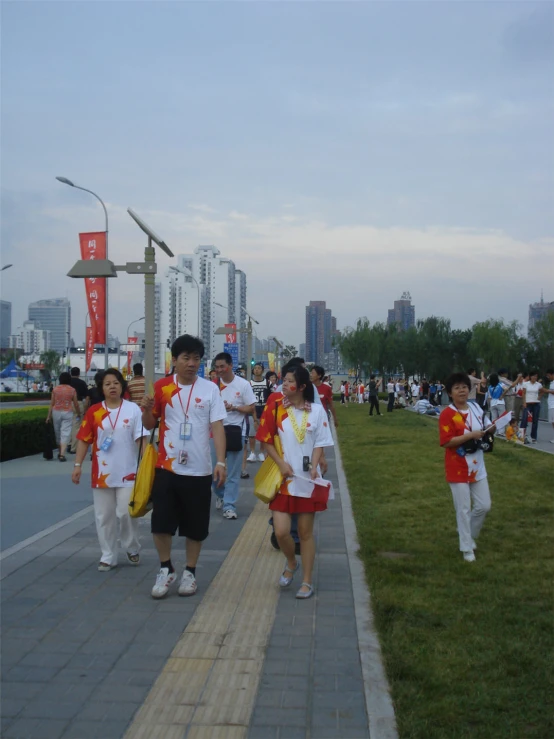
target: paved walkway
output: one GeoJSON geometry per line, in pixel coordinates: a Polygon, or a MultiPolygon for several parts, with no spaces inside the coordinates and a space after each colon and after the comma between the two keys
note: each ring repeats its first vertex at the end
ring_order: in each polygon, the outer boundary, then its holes
{"type": "MultiPolygon", "coordinates": [[[[280,592],[276,584],[284,559],[270,547],[267,508],[252,496],[253,480],[245,481],[236,521],[226,521],[213,510],[211,528],[197,571],[199,590],[193,598],[179,598],[174,592],[161,602],[151,599],[150,592],[158,566],[146,518],[140,521],[143,546],[141,567],[124,564],[109,573],[97,573],[98,545],[89,505],[62,522],[13,546],[2,554],[2,736],[6,739],[87,739],[94,736],[103,739],[323,739],[395,739],[394,717],[380,659],[363,572],[356,554],[357,545],[347,489],[339,459],[331,451],[329,475],[338,493],[327,512],[316,516],[317,557],[314,598],[304,602],[294,599],[297,583],[287,592],[280,592]]],[[[46,469],[34,459],[10,461],[2,484],[7,487],[21,476],[46,469]]],[[[181,547],[173,558],[180,571],[185,563],[181,547]]],[[[36,477],[35,484],[39,491],[44,477],[36,477]]],[[[252,476],[258,465],[248,465],[252,476]]]]}

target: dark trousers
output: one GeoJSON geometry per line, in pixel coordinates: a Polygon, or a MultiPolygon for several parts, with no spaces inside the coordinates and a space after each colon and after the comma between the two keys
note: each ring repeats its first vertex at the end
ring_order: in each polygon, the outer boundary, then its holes
{"type": "Polygon", "coordinates": [[[394,403],[394,392],[388,394],[388,399],[387,412],[391,412],[393,411],[394,403]]]}
{"type": "Polygon", "coordinates": [[[520,426],[521,429],[527,429],[528,422],[527,419],[527,411],[531,413],[532,419],[531,438],[537,441],[538,426],[540,411],[540,403],[533,403],[527,403],[527,410],[524,408],[522,410],[522,416],[520,426]]]}
{"type": "Polygon", "coordinates": [[[380,415],[379,405],[379,401],[377,396],[369,396],[369,404],[370,402],[369,415],[373,415],[373,409],[375,408],[377,415],[380,415]]]}

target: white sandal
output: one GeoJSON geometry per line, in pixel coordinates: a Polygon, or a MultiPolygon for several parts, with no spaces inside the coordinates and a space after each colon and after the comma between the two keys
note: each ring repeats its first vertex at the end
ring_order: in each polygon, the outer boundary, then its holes
{"type": "Polygon", "coordinates": [[[279,580],[279,586],[282,588],[289,586],[293,580],[295,572],[299,569],[300,563],[296,560],[296,566],[293,570],[288,566],[288,562],[286,561],[284,570],[279,580]],[[290,572],[292,576],[288,577],[285,574],[286,572],[290,572]]]}
{"type": "Polygon", "coordinates": [[[307,599],[313,596],[314,592],[313,586],[309,583],[303,582],[300,589],[297,591],[296,596],[297,599],[307,599]],[[306,592],[302,591],[302,587],[307,587],[308,589],[306,592]]]}

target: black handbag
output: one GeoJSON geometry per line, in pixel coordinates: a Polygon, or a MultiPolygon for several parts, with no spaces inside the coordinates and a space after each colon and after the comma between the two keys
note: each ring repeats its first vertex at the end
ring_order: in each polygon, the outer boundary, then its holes
{"type": "Polygon", "coordinates": [[[226,438],[226,452],[235,452],[242,451],[243,447],[242,440],[242,427],[238,425],[224,425],[224,429],[226,438]]]}

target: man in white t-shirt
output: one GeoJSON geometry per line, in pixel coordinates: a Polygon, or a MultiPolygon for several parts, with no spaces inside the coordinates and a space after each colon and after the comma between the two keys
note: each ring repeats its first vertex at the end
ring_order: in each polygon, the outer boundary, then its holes
{"type": "MultiPolygon", "coordinates": [[[[548,419],[554,430],[554,368],[547,369],[546,376],[549,382],[549,388],[543,388],[543,393],[548,395],[547,401],[548,413],[548,419]]],[[[554,438],[550,440],[550,443],[554,444],[554,438]]]]}
{"type": "Polygon", "coordinates": [[[222,423],[227,414],[217,386],[211,381],[198,377],[198,371],[204,352],[204,344],[197,338],[186,334],[177,338],[172,346],[174,373],[157,381],[154,387],[154,397],[145,395],[141,403],[143,424],[146,429],[153,429],[160,421],[160,433],[155,474],[151,497],[153,505],[151,528],[155,545],[160,559],[160,570],[151,594],[155,598],[163,598],[177,577],[171,560],[172,537],[179,531],[179,536],[186,537],[186,566],[179,585],[179,595],[190,596],[196,592],[196,566],[203,542],[208,537],[211,501],[212,471],[214,484],[222,486],[225,482],[225,435],[222,423]],[[210,452],[210,429],[215,451],[213,468],[210,452]]]}
{"type": "Polygon", "coordinates": [[[239,486],[242,457],[242,426],[245,415],[254,415],[256,398],[249,382],[234,374],[232,356],[226,352],[222,352],[215,356],[214,364],[218,377],[218,386],[227,414],[223,422],[227,438],[227,478],[223,485],[218,488],[214,486],[214,492],[216,496],[216,509],[223,509],[223,517],[230,520],[237,518],[236,505],[239,495],[239,486]],[[240,449],[230,452],[229,447],[234,437],[240,439],[240,449]]]}

